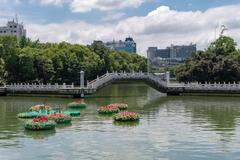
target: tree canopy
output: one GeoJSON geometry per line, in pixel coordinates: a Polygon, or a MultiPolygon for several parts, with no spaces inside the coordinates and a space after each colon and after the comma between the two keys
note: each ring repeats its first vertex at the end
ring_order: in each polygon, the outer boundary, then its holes
{"type": "Polygon", "coordinates": [[[230,37],[222,36],[214,42],[210,44],[208,48],[204,51],[199,51],[196,53],[182,65],[176,69],[176,75],[178,80],[182,82],[191,82],[196,81],[204,83],[205,82],[236,82],[240,80],[240,51],[236,47],[236,42],[230,37]]]}
{"type": "Polygon", "coordinates": [[[102,44],[94,44],[87,46],[76,44],[71,44],[66,42],[56,43],[42,43],[38,40],[34,41],[28,38],[22,38],[19,42],[14,36],[0,36],[0,82],[22,82],[53,83],[79,83],[79,75],[81,70],[85,71],[85,75],[88,80],[94,79],[97,75],[101,75],[107,72],[118,71],[140,71],[138,70],[147,71],[147,62],[145,58],[136,54],[133,54],[121,51],[122,52],[110,51],[102,44]]]}

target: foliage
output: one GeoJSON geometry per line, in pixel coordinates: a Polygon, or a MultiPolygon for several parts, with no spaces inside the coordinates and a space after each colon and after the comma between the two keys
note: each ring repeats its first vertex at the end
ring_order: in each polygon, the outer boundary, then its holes
{"type": "Polygon", "coordinates": [[[121,110],[126,110],[128,107],[128,105],[123,103],[115,103],[107,105],[110,107],[116,107],[120,109],[121,110]]]}
{"type": "Polygon", "coordinates": [[[121,112],[115,115],[113,116],[115,117],[113,117],[115,121],[138,121],[140,118],[139,114],[134,112],[129,112],[125,111],[127,112],[121,112]]]}
{"type": "Polygon", "coordinates": [[[72,108],[86,108],[87,107],[86,103],[82,100],[77,100],[75,101],[74,101],[68,104],[67,107],[72,108]]]}
{"type": "Polygon", "coordinates": [[[41,117],[34,118],[31,120],[26,121],[24,125],[25,129],[32,130],[45,130],[54,129],[56,125],[57,124],[53,121],[48,119],[49,118],[45,116],[41,116],[41,117]]]}
{"type": "Polygon", "coordinates": [[[98,110],[97,108],[98,113],[103,114],[109,114],[118,113],[120,111],[118,107],[117,106],[109,105],[108,106],[104,106],[98,107],[98,110]]]}
{"type": "Polygon", "coordinates": [[[53,120],[54,121],[58,124],[66,123],[70,123],[72,119],[71,116],[60,113],[57,113],[53,114],[49,116],[49,120],[53,120]]]}
{"type": "Polygon", "coordinates": [[[51,107],[47,105],[42,104],[36,105],[33,106],[28,110],[33,111],[40,112],[38,111],[43,110],[50,111],[51,109],[51,107]]]}
{"type": "Polygon", "coordinates": [[[210,46],[204,51],[199,51],[196,53],[182,65],[176,69],[176,75],[178,80],[184,82],[188,82],[197,81],[202,83],[207,82],[235,82],[239,81],[240,77],[240,52],[236,48],[236,44],[232,38],[224,36],[222,36],[214,42],[210,44],[210,46]]]}
{"type": "Polygon", "coordinates": [[[64,42],[58,43],[42,43],[38,40],[34,41],[28,38],[22,38],[19,42],[14,36],[0,36],[0,83],[7,82],[20,82],[53,83],[72,83],[79,84],[79,73],[81,70],[85,71],[85,77],[89,80],[95,79],[97,75],[101,75],[109,71],[133,71],[131,70],[140,71],[138,70],[146,71],[147,67],[146,59],[136,54],[132,54],[125,52],[110,51],[102,44],[97,43],[87,46],[76,44],[72,44],[64,42]]]}

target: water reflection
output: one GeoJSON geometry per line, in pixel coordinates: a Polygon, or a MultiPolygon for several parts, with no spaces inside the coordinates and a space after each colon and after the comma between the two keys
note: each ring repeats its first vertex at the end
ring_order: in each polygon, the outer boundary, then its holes
{"type": "Polygon", "coordinates": [[[72,126],[72,123],[67,123],[69,124],[58,124],[56,127],[56,129],[62,129],[72,126]]]}
{"type": "Polygon", "coordinates": [[[137,127],[139,125],[139,121],[131,122],[123,122],[115,121],[112,123],[116,126],[119,126],[125,128],[130,128],[137,127]]]}
{"type": "Polygon", "coordinates": [[[30,106],[45,101],[52,106],[61,106],[64,110],[66,105],[74,99],[66,98],[56,98],[14,97],[1,97],[0,102],[0,159],[41,159],[45,159],[47,154],[50,159],[62,158],[65,159],[77,159],[84,157],[83,159],[163,159],[171,160],[174,159],[181,159],[185,160],[198,159],[214,160],[223,159],[230,160],[237,159],[240,155],[239,149],[240,135],[240,102],[239,98],[229,97],[166,97],[155,90],[143,84],[122,84],[120,85],[114,84],[101,90],[93,97],[85,98],[85,101],[88,105],[86,109],[81,109],[81,115],[73,119],[72,124],[68,125],[63,125],[56,127],[56,131],[39,132],[29,131],[24,131],[23,124],[25,120],[20,120],[16,117],[17,113],[27,111],[30,106]],[[134,111],[141,114],[141,118],[139,122],[114,122],[111,115],[99,115],[96,107],[116,102],[123,102],[129,105],[129,111],[134,111]],[[20,154],[12,154],[17,148],[20,154]],[[45,140],[42,144],[40,140],[45,140]]]}
{"type": "Polygon", "coordinates": [[[113,120],[113,115],[115,114],[98,114],[97,119],[100,121],[106,121],[113,120]]]}
{"type": "Polygon", "coordinates": [[[189,97],[161,97],[153,100],[144,105],[144,113],[148,121],[152,121],[153,119],[157,119],[160,115],[161,112],[165,112],[170,116],[176,116],[174,115],[182,116],[186,119],[188,117],[192,118],[190,123],[197,131],[202,132],[207,132],[212,131],[216,134],[220,136],[217,139],[224,142],[230,142],[236,139],[236,129],[239,125],[240,113],[240,100],[236,97],[203,97],[187,96],[189,97]]]}
{"type": "Polygon", "coordinates": [[[25,130],[24,133],[28,138],[31,138],[39,140],[47,139],[47,138],[55,135],[56,133],[56,131],[55,130],[43,131],[33,131],[25,130]]]}

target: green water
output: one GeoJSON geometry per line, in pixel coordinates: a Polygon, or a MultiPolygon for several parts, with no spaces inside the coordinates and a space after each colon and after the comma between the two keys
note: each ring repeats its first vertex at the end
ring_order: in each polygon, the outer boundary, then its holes
{"type": "Polygon", "coordinates": [[[235,160],[240,159],[240,98],[238,97],[177,97],[166,97],[153,89],[143,84],[115,84],[101,90],[94,98],[87,98],[85,100],[89,107],[81,110],[81,116],[73,119],[72,125],[63,126],[58,126],[55,131],[41,132],[29,132],[24,131],[23,124],[24,120],[16,118],[17,113],[26,111],[32,105],[45,102],[53,106],[59,106],[63,108],[73,99],[65,98],[9,97],[0,97],[0,160],[16,160],[21,159],[26,160],[30,159],[38,160],[91,159],[109,160],[113,159],[120,160],[154,160],[156,159],[165,160],[235,160]],[[97,106],[105,105],[114,102],[122,102],[130,104],[129,110],[141,113],[141,119],[139,123],[113,123],[111,117],[103,116],[99,116],[96,111],[97,106]]]}

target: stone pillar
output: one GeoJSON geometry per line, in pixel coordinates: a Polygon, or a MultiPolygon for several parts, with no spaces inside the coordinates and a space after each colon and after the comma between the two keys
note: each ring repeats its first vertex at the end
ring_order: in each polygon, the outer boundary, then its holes
{"type": "Polygon", "coordinates": [[[168,70],[165,74],[166,78],[166,85],[168,86],[170,82],[170,72],[168,70]]]}
{"type": "Polygon", "coordinates": [[[74,83],[72,83],[71,87],[73,90],[74,86],[74,83]]]}
{"type": "Polygon", "coordinates": [[[80,88],[84,88],[84,71],[81,71],[80,74],[80,88]]]}

